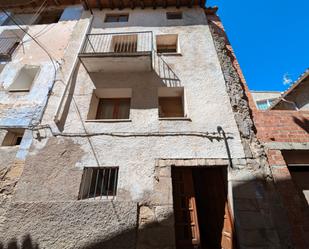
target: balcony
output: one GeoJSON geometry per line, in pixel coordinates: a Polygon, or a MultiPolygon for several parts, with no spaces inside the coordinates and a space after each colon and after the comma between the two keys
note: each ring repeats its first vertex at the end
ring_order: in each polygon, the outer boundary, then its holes
{"type": "Polygon", "coordinates": [[[89,73],[98,72],[129,72],[152,71],[152,65],[153,41],[153,35],[151,31],[145,32],[137,32],[115,33],[87,34],[85,42],[79,56],[80,60],[89,73]]]}

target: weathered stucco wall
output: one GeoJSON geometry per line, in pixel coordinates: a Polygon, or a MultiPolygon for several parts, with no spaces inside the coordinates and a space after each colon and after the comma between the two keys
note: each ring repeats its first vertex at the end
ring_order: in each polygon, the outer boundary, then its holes
{"type": "Polygon", "coordinates": [[[5,221],[3,226],[0,226],[0,245],[10,245],[9,248],[37,248],[44,249],[73,248],[86,249],[103,248],[110,249],[114,248],[125,249],[131,249],[135,248],[137,212],[137,208],[136,203],[128,202],[113,202],[107,201],[97,202],[91,201],[69,202],[56,202],[51,200],[43,202],[13,202],[7,212],[5,221]]]}
{"type": "Polygon", "coordinates": [[[244,154],[239,135],[225,86],[224,80],[212,39],[203,11],[197,8],[183,10],[184,16],[182,21],[173,21],[170,28],[166,25],[165,10],[122,10],[130,15],[129,22],[125,28],[116,28],[117,24],[103,24],[101,22],[106,12],[112,13],[117,11],[95,11],[95,15],[92,32],[130,32],[146,30],[153,31],[154,35],[161,34],[178,34],[182,56],[165,56],[165,60],[180,79],[185,92],[189,120],[185,119],[180,121],[164,121],[158,119],[158,88],[165,85],[155,72],[127,73],[119,73],[115,74],[103,73],[88,74],[81,65],[74,83],[74,93],[63,130],[66,135],[74,133],[85,134],[85,128],[88,134],[96,134],[89,138],[74,138],[77,143],[81,144],[85,153],[77,165],[80,168],[102,166],[119,166],[119,198],[131,198],[135,200],[142,200],[147,193],[153,192],[153,175],[156,158],[227,158],[225,144],[217,132],[217,127],[221,125],[227,134],[232,158],[243,158],[244,154]],[[130,118],[130,122],[86,122],[93,90],[101,88],[132,88],[132,100],[130,118]],[[195,132],[204,133],[214,133],[213,137],[190,134],[195,132]],[[109,133],[128,133],[129,137],[113,136],[109,133]],[[177,133],[186,133],[186,135],[177,134],[172,136],[163,135],[168,132],[177,133]],[[94,149],[89,146],[89,139],[94,149]],[[137,135],[143,132],[143,137],[137,135]],[[158,132],[162,135],[153,135],[158,132]],[[191,46],[194,39],[195,45],[191,46]],[[106,28],[110,25],[114,28],[106,28]],[[100,133],[108,133],[101,136],[100,133]],[[120,194],[123,190],[125,195],[120,194]]]}
{"type": "MultiPolygon", "coordinates": [[[[14,54],[11,62],[7,63],[0,75],[0,126],[5,127],[26,127],[31,124],[37,122],[40,118],[45,105],[47,96],[54,82],[54,68],[47,54],[27,35],[24,36],[22,45],[18,47],[14,54]],[[20,70],[25,65],[39,66],[40,70],[31,87],[30,92],[23,93],[13,92],[9,92],[9,87],[14,81],[20,70]]],[[[38,25],[30,26],[28,32],[45,46],[55,60],[61,62],[66,48],[70,39],[77,21],[68,21],[66,22],[61,22],[49,25],[38,25]]],[[[0,31],[14,28],[14,26],[1,26],[0,31]]]]}

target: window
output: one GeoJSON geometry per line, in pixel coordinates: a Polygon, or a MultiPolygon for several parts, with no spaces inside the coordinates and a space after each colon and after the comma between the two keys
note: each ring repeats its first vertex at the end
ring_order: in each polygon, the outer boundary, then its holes
{"type": "Polygon", "coordinates": [[[116,99],[114,98],[110,99],[105,98],[101,99],[100,99],[96,117],[96,119],[127,119],[129,118],[130,108],[130,99],[128,98],[120,98],[116,99]]]}
{"type": "Polygon", "coordinates": [[[90,104],[90,106],[87,118],[89,120],[128,120],[130,116],[130,107],[131,103],[132,89],[128,88],[99,88],[94,90],[90,104]]]}
{"type": "Polygon", "coordinates": [[[21,144],[22,139],[24,132],[24,130],[19,130],[13,131],[15,130],[8,130],[3,140],[1,145],[4,146],[16,146],[21,144]]]}
{"type": "Polygon", "coordinates": [[[157,52],[160,53],[177,53],[178,51],[178,35],[158,35],[156,36],[157,52]]]}
{"type": "Polygon", "coordinates": [[[167,11],[166,16],[168,20],[173,20],[182,19],[182,12],[168,12],[167,11]]]}
{"type": "Polygon", "coordinates": [[[84,169],[80,190],[79,199],[83,199],[94,198],[99,197],[101,200],[103,197],[107,198],[116,196],[117,189],[118,173],[118,167],[102,167],[96,168],[92,167],[88,167],[84,169]]]}
{"type": "Polygon", "coordinates": [[[159,100],[158,98],[159,106],[159,117],[162,118],[170,118],[185,117],[184,112],[184,103],[183,92],[183,88],[177,88],[179,87],[171,88],[165,87],[167,88],[159,88],[159,100]]]}
{"type": "Polygon", "coordinates": [[[10,85],[8,90],[11,92],[15,92],[19,91],[20,92],[29,92],[39,70],[39,67],[37,66],[24,66],[20,71],[15,79],[11,85],[10,85]]]}
{"type": "Polygon", "coordinates": [[[292,181],[294,182],[297,192],[298,190],[299,197],[302,201],[302,203],[306,205],[306,209],[308,207],[309,203],[309,180],[308,182],[309,176],[309,150],[284,150],[283,149],[282,154],[290,172],[292,181]]]}
{"type": "Polygon", "coordinates": [[[262,110],[266,110],[270,107],[274,100],[277,100],[275,99],[268,99],[266,100],[261,100],[256,102],[257,104],[258,109],[262,110]]]}
{"type": "Polygon", "coordinates": [[[120,22],[128,22],[129,16],[128,14],[107,14],[105,20],[105,22],[109,23],[120,22]]]}
{"type": "Polygon", "coordinates": [[[63,10],[54,10],[56,11],[51,11],[43,12],[40,16],[39,20],[38,20],[37,24],[48,24],[57,23],[61,17],[63,10]]]}
{"type": "Polygon", "coordinates": [[[117,36],[113,36],[112,44],[113,52],[118,53],[130,53],[137,52],[137,35],[115,35],[117,36]]]}
{"type": "Polygon", "coordinates": [[[4,30],[0,35],[0,61],[10,61],[14,52],[20,43],[24,36],[24,32],[21,30],[14,29],[10,30],[4,30]]]}
{"type": "Polygon", "coordinates": [[[301,165],[300,164],[294,165],[290,164],[288,168],[290,172],[292,179],[296,186],[299,192],[302,193],[306,200],[309,206],[309,180],[308,182],[309,176],[309,164],[305,164],[301,165]]]}

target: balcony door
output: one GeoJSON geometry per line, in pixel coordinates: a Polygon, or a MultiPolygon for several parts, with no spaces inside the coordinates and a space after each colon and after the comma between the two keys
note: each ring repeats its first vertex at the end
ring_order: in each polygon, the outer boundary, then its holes
{"type": "Polygon", "coordinates": [[[175,223],[176,249],[232,249],[234,244],[233,237],[232,221],[227,200],[227,187],[226,174],[223,167],[209,168],[187,168],[173,167],[172,173],[174,209],[175,223]]]}

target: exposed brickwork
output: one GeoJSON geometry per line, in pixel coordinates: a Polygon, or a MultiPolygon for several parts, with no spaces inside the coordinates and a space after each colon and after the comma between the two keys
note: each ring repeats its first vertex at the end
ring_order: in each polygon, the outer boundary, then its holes
{"type": "MultiPolygon", "coordinates": [[[[244,147],[249,146],[254,152],[254,148],[259,148],[259,143],[255,141],[255,134],[260,142],[264,143],[271,142],[275,142],[300,143],[309,142],[309,112],[283,111],[259,111],[256,107],[241,70],[233,50],[229,42],[222,24],[219,18],[215,13],[217,9],[207,9],[206,12],[210,27],[213,31],[213,35],[218,52],[219,58],[227,83],[227,90],[230,94],[232,107],[235,113],[235,118],[240,129],[243,141],[244,147]],[[254,122],[253,126],[247,119],[251,118],[254,122]],[[247,133],[245,128],[249,128],[251,132],[247,133]],[[224,58],[227,56],[230,58],[230,62],[224,58]],[[231,70],[231,64],[235,71],[231,70]],[[225,44],[223,48],[220,44],[225,44]]],[[[273,193],[275,198],[274,201],[269,203],[272,207],[274,214],[275,225],[280,236],[282,244],[282,248],[293,248],[302,249],[309,248],[307,239],[308,235],[309,219],[306,215],[304,206],[293,181],[285,161],[280,150],[268,149],[266,146],[265,150],[271,170],[271,175],[276,191],[279,195],[273,193]]],[[[263,149],[258,152],[252,154],[257,157],[264,157],[263,149]]],[[[267,188],[272,189],[273,184],[269,184],[267,188]]],[[[266,169],[268,165],[260,165],[266,169]]]]}
{"type": "Polygon", "coordinates": [[[309,142],[309,127],[308,123],[309,117],[309,111],[278,111],[274,110],[268,111],[259,111],[255,110],[254,113],[254,119],[255,125],[257,129],[257,135],[259,139],[263,142],[301,142],[309,142]]]}
{"type": "Polygon", "coordinates": [[[268,150],[267,153],[268,161],[270,165],[277,165],[286,166],[286,164],[282,155],[281,151],[279,150],[268,150]]]}

